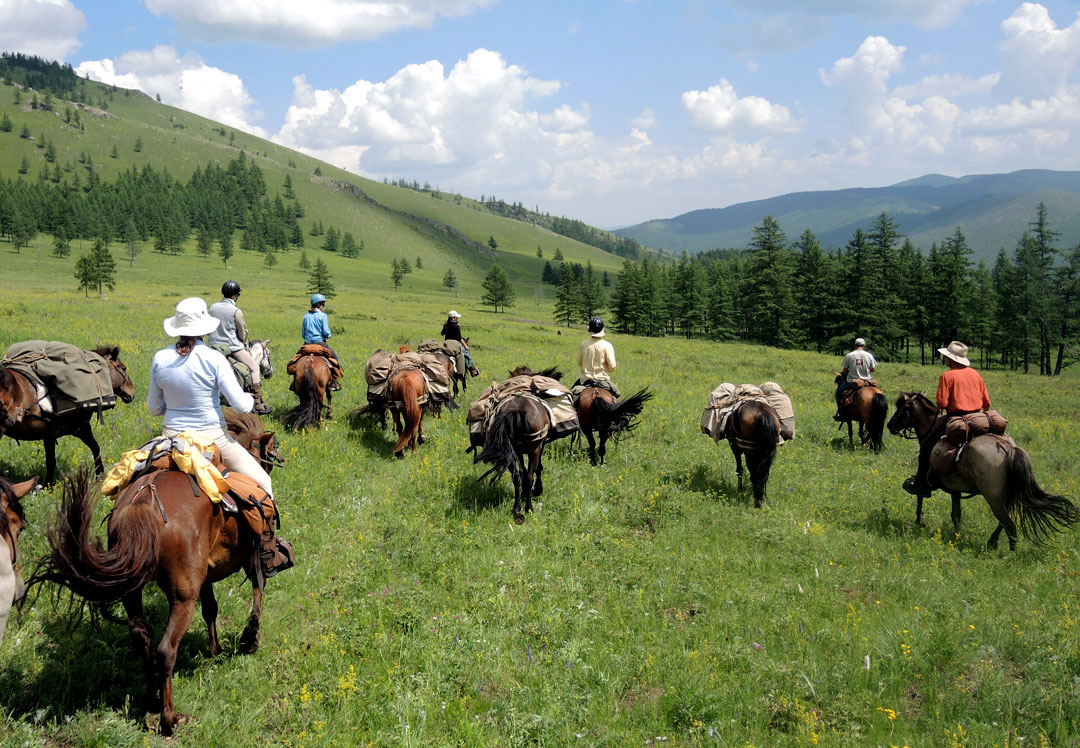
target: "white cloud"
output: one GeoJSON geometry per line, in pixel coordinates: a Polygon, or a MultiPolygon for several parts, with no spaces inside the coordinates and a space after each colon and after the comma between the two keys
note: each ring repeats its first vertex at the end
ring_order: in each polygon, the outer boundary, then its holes
{"type": "Polygon", "coordinates": [[[68,0],[0,0],[0,50],[36,55],[50,59],[62,60],[82,46],[77,38],[87,24],[83,13],[68,0]]]}
{"type": "Polygon", "coordinates": [[[998,82],[1001,76],[998,72],[974,78],[962,75],[943,73],[945,74],[927,76],[917,83],[899,86],[893,90],[892,95],[905,99],[925,98],[932,96],[952,97],[988,94],[998,82]]]}
{"type": "Polygon", "coordinates": [[[316,46],[348,41],[368,41],[403,29],[432,27],[438,19],[465,16],[493,5],[498,0],[305,0],[264,0],[241,2],[223,2],[219,0],[141,0],[154,15],[167,15],[177,20],[183,30],[195,38],[206,40],[242,39],[291,46],[316,46]]]}
{"type": "Polygon", "coordinates": [[[683,106],[691,116],[694,123],[703,129],[719,132],[733,132],[743,130],[759,130],[769,132],[797,132],[803,123],[793,119],[787,107],[770,103],[767,99],[755,96],[739,98],[732,84],[727,79],[721,79],[720,83],[704,91],[691,90],[683,93],[681,99],[683,106]]]}
{"type": "Polygon", "coordinates": [[[650,107],[646,107],[637,117],[631,120],[630,124],[636,129],[645,130],[655,127],[657,123],[656,111],[650,107]]]}
{"type": "Polygon", "coordinates": [[[906,48],[891,44],[887,38],[880,36],[870,36],[865,39],[852,57],[841,58],[835,62],[831,70],[819,69],[820,78],[825,85],[842,89],[846,97],[845,109],[848,116],[857,127],[866,127],[873,121],[884,102],[887,94],[887,83],[890,76],[902,69],[902,58],[906,48]]]}
{"type": "Polygon", "coordinates": [[[1025,1],[1001,26],[1004,38],[1000,45],[1002,56],[1002,79],[996,93],[1005,100],[1017,97],[1039,99],[1061,94],[1080,56],[1080,16],[1070,27],[1058,28],[1045,6],[1025,1]]]}
{"type": "Polygon", "coordinates": [[[1061,96],[1025,102],[1016,99],[1006,104],[978,108],[966,113],[963,118],[963,123],[966,129],[983,133],[999,131],[1015,131],[1069,127],[1080,123],[1080,101],[1075,95],[1067,94],[1061,96]]]}
{"type": "Polygon", "coordinates": [[[266,131],[252,122],[262,116],[254,109],[255,104],[239,76],[205,64],[197,55],[191,54],[180,57],[175,47],[160,45],[149,51],[131,51],[115,59],[109,59],[86,61],[75,68],[76,73],[104,83],[141,90],[152,96],[160,95],[162,102],[209,118],[228,126],[265,137],[266,131]]]}
{"type": "Polygon", "coordinates": [[[956,22],[966,8],[978,4],[983,0],[871,0],[816,0],[809,2],[802,0],[728,0],[731,5],[758,13],[775,14],[802,13],[825,16],[850,15],[865,21],[901,20],[915,24],[925,29],[944,28],[956,22]]]}

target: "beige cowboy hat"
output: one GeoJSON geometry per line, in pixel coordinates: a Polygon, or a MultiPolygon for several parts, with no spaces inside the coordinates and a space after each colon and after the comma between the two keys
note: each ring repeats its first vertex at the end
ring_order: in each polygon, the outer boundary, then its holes
{"type": "Polygon", "coordinates": [[[198,337],[208,334],[216,329],[221,321],[210,315],[204,300],[198,297],[191,297],[181,300],[176,306],[174,316],[163,320],[164,331],[170,336],[177,337],[185,336],[190,337],[198,337]]]}
{"type": "Polygon", "coordinates": [[[953,341],[945,348],[940,348],[936,351],[943,356],[948,358],[965,367],[970,367],[971,363],[967,356],[968,350],[968,346],[958,341],[953,341]]]}

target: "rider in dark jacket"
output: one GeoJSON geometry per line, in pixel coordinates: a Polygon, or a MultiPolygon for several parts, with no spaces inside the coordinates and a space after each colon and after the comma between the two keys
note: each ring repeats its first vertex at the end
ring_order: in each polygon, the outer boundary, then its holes
{"type": "Polygon", "coordinates": [[[463,338],[458,320],[462,315],[456,311],[451,310],[446,321],[443,326],[441,333],[444,340],[454,340],[459,342],[462,347],[466,364],[470,374],[475,377],[480,375],[480,370],[475,365],[471,357],[469,347],[463,338]]]}

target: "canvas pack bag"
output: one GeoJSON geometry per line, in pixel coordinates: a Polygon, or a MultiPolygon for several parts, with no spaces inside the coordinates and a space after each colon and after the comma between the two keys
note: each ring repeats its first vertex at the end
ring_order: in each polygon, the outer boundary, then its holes
{"type": "Polygon", "coordinates": [[[32,380],[43,385],[51,399],[54,413],[58,415],[80,410],[94,410],[98,412],[115,407],[117,399],[113,392],[108,362],[97,353],[81,349],[74,345],[56,341],[34,340],[13,344],[4,355],[2,365],[15,369],[32,380]]]}

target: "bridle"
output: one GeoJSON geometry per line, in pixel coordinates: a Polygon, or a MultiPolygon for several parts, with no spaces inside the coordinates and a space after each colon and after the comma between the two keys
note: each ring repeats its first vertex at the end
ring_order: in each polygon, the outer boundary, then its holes
{"type": "MultiPolygon", "coordinates": [[[[920,393],[911,393],[904,398],[902,410],[898,410],[896,414],[903,413],[907,422],[905,426],[893,433],[902,438],[910,440],[920,440],[921,438],[916,431],[916,428],[912,414],[917,398],[921,398],[925,399],[929,402],[928,398],[920,393]]],[[[934,433],[943,417],[948,417],[939,410],[935,410],[934,416],[926,433],[934,433]]]]}

